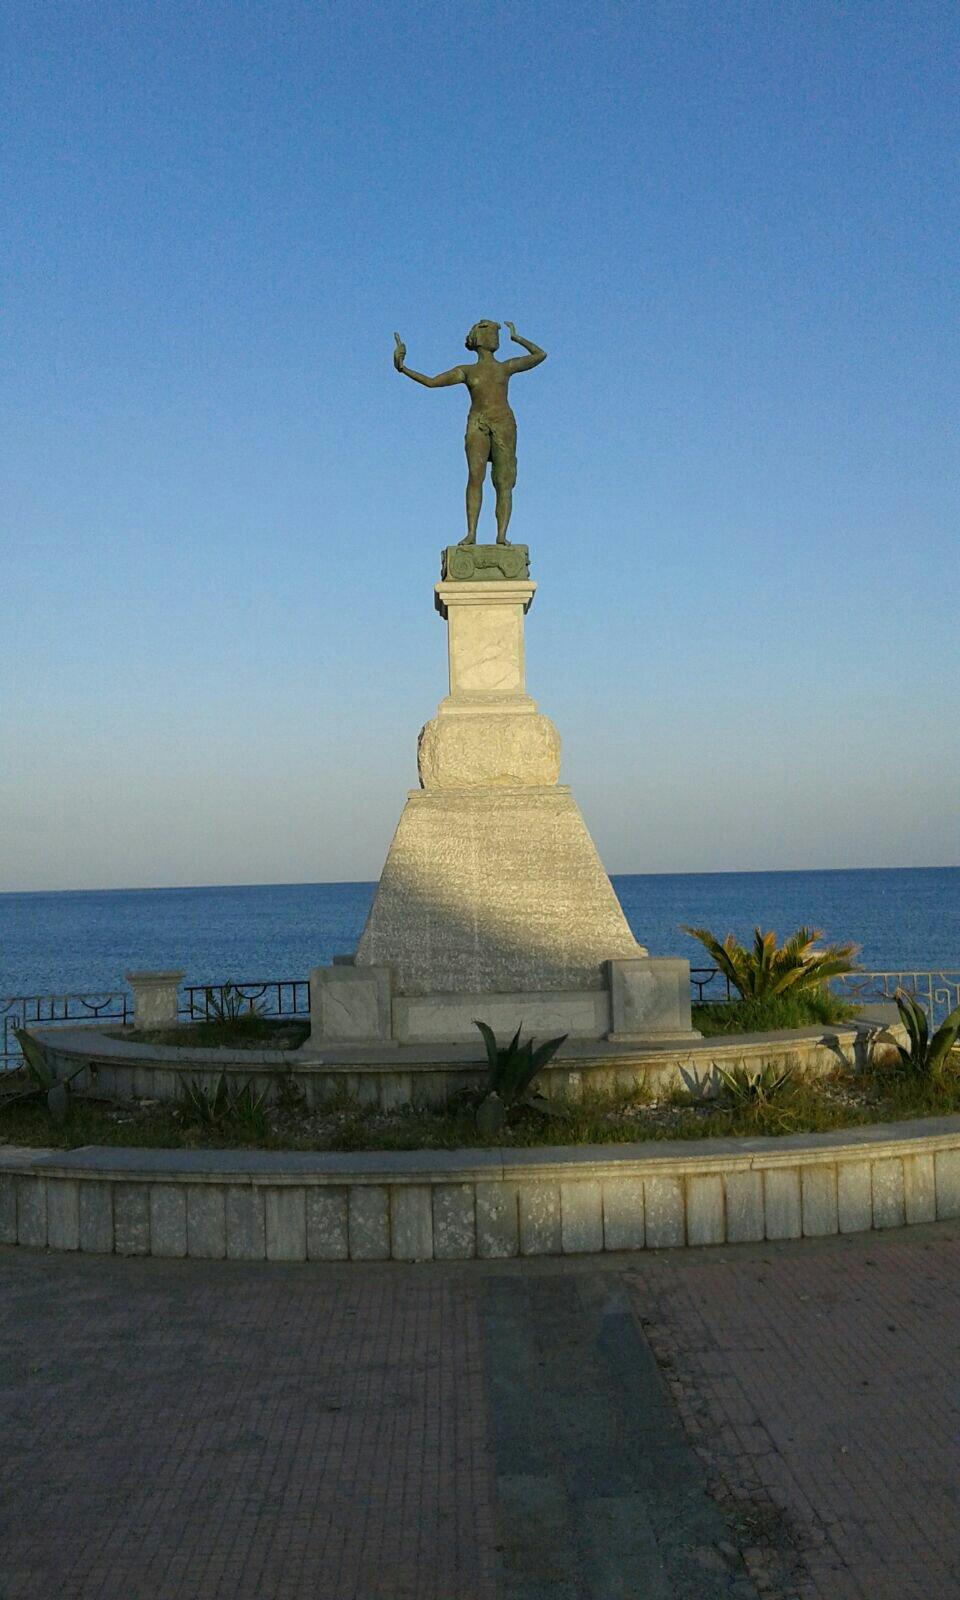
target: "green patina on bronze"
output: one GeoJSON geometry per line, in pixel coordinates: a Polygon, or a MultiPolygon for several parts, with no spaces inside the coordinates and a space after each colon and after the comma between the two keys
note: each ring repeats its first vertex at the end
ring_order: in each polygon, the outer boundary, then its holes
{"type": "Polygon", "coordinates": [[[465,383],[471,396],[465,439],[468,473],[466,496],[467,535],[460,546],[475,545],[485,474],[489,462],[496,495],[497,545],[509,545],[506,535],[512,509],[512,495],[517,476],[515,416],[508,402],[508,383],[513,374],[529,370],[544,361],[547,352],[518,334],[512,321],[505,324],[513,341],[523,347],[529,354],[499,362],[493,353],[499,348],[499,323],[481,319],[467,334],[465,344],[478,357],[473,365],[459,365],[431,378],[405,366],[406,347],[395,332],[394,369],[426,387],[436,388],[465,383]]]}
{"type": "Polygon", "coordinates": [[[441,553],[441,580],[446,581],[515,581],[528,579],[530,575],[528,546],[505,542],[497,544],[461,543],[447,547],[441,553]]]}

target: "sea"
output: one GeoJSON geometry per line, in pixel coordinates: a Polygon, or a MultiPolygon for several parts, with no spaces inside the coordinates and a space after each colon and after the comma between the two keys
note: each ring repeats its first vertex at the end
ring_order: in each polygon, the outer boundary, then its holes
{"type": "MultiPolygon", "coordinates": [[[[0,894],[0,997],[102,992],[122,987],[125,971],[133,969],[184,969],[187,983],[253,982],[305,978],[312,967],[354,949],[374,893],[374,883],[301,884],[16,893],[0,894]]],[[[721,937],[730,931],[745,942],[757,924],[785,938],[803,924],[821,930],[826,941],[855,941],[868,971],[960,970],[960,867],[919,868],[613,876],[612,881],[632,930],[653,955],[685,955],[694,967],[710,965],[704,948],[681,931],[681,923],[705,927],[721,937]]]]}

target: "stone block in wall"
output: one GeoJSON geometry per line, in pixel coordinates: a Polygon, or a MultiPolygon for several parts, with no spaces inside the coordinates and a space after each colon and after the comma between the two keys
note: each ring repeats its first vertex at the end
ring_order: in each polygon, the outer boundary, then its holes
{"type": "Polygon", "coordinates": [[[672,1176],[659,1176],[644,1179],[644,1196],[646,1243],[648,1248],[667,1248],[681,1246],[685,1243],[686,1235],[684,1197],[682,1180],[672,1176]]]}
{"type": "Polygon", "coordinates": [[[264,1190],[259,1186],[248,1183],[227,1186],[225,1194],[225,1220],[226,1254],[229,1259],[262,1260],[267,1256],[264,1190]]]}
{"type": "Polygon", "coordinates": [[[725,1214],[722,1175],[711,1173],[690,1176],[687,1181],[686,1192],[686,1227],[687,1241],[690,1246],[717,1244],[725,1241],[725,1214]]]}
{"type": "Polygon", "coordinates": [[[69,1251],[78,1250],[80,1242],[79,1192],[80,1186],[78,1180],[50,1179],[47,1185],[47,1218],[48,1246],[52,1249],[69,1251]]]}
{"type": "Polygon", "coordinates": [[[765,1230],[767,1238],[773,1240],[800,1237],[802,1232],[800,1178],[798,1168],[766,1168],[763,1173],[764,1187],[765,1230]]]}
{"type": "Polygon", "coordinates": [[[561,1253],[562,1243],[559,1184],[543,1181],[529,1181],[519,1185],[519,1234],[521,1255],[548,1255],[561,1253]]]}
{"type": "Polygon", "coordinates": [[[759,1170],[748,1169],[729,1172],[724,1178],[726,1224],[726,1238],[728,1243],[755,1242],[763,1240],[765,1235],[763,1176],[759,1170]]]}
{"type": "Polygon", "coordinates": [[[192,1183],[187,1186],[187,1247],[189,1256],[201,1259],[221,1259],[226,1255],[225,1204],[224,1188],[218,1184],[200,1184],[192,1183]]]}
{"type": "Polygon", "coordinates": [[[180,1183],[152,1183],[150,1190],[150,1222],[151,1254],[158,1257],[177,1259],[187,1255],[187,1209],[185,1189],[180,1183]]]}
{"type": "Polygon", "coordinates": [[[866,1160],[839,1162],[837,1170],[838,1217],[840,1233],[846,1233],[870,1230],[873,1226],[872,1190],[870,1162],[866,1160]]]}
{"type": "Polygon", "coordinates": [[[20,1245],[35,1248],[44,1248],[47,1243],[47,1208],[46,1179],[25,1174],[19,1178],[17,1189],[17,1240],[20,1245]]]}
{"type": "Polygon", "coordinates": [[[514,1182],[478,1182],[475,1186],[477,1256],[486,1259],[512,1258],[519,1253],[519,1218],[518,1185],[514,1182]]]}
{"type": "Polygon", "coordinates": [[[433,1246],[435,1259],[461,1260],[476,1256],[476,1216],[473,1184],[458,1184],[436,1184],[432,1191],[433,1219],[433,1246]]]}
{"type": "Polygon", "coordinates": [[[390,1199],[391,1225],[391,1254],[394,1260],[421,1261],[433,1259],[434,1250],[432,1197],[429,1184],[404,1184],[392,1186],[390,1199]]]}
{"type": "Polygon", "coordinates": [[[837,1233],[839,1229],[836,1167],[826,1163],[802,1168],[801,1174],[801,1197],[803,1234],[809,1237],[825,1236],[837,1233]]]}
{"type": "Polygon", "coordinates": [[[388,1260],[390,1255],[389,1191],[383,1185],[364,1185],[350,1187],[348,1205],[348,1223],[350,1260],[388,1260]]]}
{"type": "Polygon", "coordinates": [[[347,1188],[309,1187],[306,1197],[307,1253],[310,1260],[346,1260],[349,1255],[347,1188]]]}
{"type": "Polygon", "coordinates": [[[935,1174],[937,1218],[947,1218],[960,1216],[960,1150],[944,1150],[936,1152],[935,1161],[935,1174]]]}
{"type": "Polygon", "coordinates": [[[597,1180],[583,1179],[560,1183],[561,1237],[563,1254],[600,1252],[604,1247],[603,1202],[601,1183],[597,1180]]]}
{"type": "Polygon", "coordinates": [[[873,1226],[878,1229],[903,1226],[905,1219],[904,1173],[902,1161],[897,1157],[873,1161],[872,1167],[873,1226]]]}
{"type": "Polygon", "coordinates": [[[267,1259],[304,1261],[307,1253],[305,1193],[303,1186],[287,1186],[269,1187],[264,1190],[266,1250],[267,1259]]]}
{"type": "Polygon", "coordinates": [[[914,1224],[935,1220],[936,1216],[935,1167],[933,1154],[928,1153],[910,1157],[905,1157],[903,1161],[905,1214],[907,1223],[914,1224]]]}
{"type": "Polygon", "coordinates": [[[81,1252],[107,1254],[114,1251],[113,1201],[113,1182],[85,1179],[80,1184],[79,1206],[80,1248],[81,1252]]]}
{"type": "Polygon", "coordinates": [[[609,1251],[643,1249],[645,1240],[643,1179],[637,1177],[604,1179],[602,1183],[604,1248],[609,1251]]]}

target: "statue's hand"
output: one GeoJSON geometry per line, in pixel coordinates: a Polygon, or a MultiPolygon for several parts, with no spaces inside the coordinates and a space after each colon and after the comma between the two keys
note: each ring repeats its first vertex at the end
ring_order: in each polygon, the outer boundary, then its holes
{"type": "Polygon", "coordinates": [[[515,325],[509,321],[505,321],[505,325],[508,330],[513,341],[517,342],[518,337],[516,331],[515,325]]]}
{"type": "Polygon", "coordinates": [[[395,348],[393,354],[393,361],[395,368],[398,372],[402,371],[406,355],[406,347],[402,342],[398,333],[395,332],[395,348]]]}

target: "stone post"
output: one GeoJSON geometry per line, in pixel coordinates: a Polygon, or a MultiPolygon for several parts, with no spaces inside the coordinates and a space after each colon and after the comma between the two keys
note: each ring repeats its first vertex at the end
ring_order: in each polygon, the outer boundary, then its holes
{"type": "Polygon", "coordinates": [[[161,971],[129,971],[124,976],[134,993],[134,1026],[138,1029],[152,1029],[176,1025],[178,1021],[178,987],[185,974],[182,970],[161,971]]]}

